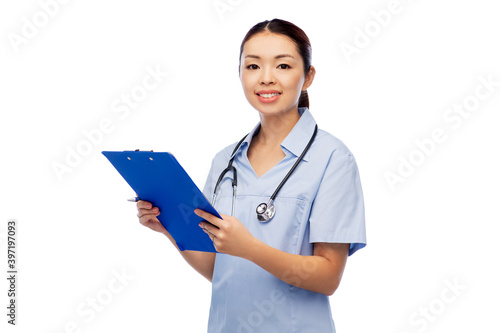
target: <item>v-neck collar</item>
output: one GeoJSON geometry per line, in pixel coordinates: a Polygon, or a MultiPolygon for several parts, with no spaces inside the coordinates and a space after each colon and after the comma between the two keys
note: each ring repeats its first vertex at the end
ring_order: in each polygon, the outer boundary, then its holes
{"type": "MultiPolygon", "coordinates": [[[[300,117],[299,119],[290,132],[286,137],[281,144],[282,149],[284,149],[285,154],[288,155],[286,151],[290,152],[296,157],[300,156],[313,134],[316,123],[309,110],[307,107],[300,107],[298,110],[300,117]]],[[[259,122],[246,137],[240,146],[230,158],[237,154],[245,148],[249,146],[254,136],[260,129],[261,123],[259,122]]],[[[304,162],[309,160],[309,151],[303,157],[304,162]]],[[[282,159],[278,164],[281,163],[282,159]]]]}

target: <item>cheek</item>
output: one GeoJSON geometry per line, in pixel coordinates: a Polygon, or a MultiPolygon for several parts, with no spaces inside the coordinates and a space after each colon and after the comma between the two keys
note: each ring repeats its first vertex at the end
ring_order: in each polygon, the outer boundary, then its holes
{"type": "Polygon", "coordinates": [[[303,85],[305,81],[305,79],[302,74],[295,74],[297,75],[287,76],[288,77],[282,79],[281,81],[284,88],[291,91],[295,91],[300,94],[303,85]]]}
{"type": "Polygon", "coordinates": [[[255,86],[254,81],[251,76],[251,75],[246,74],[241,76],[241,83],[245,94],[253,94],[253,93],[255,86]]]}

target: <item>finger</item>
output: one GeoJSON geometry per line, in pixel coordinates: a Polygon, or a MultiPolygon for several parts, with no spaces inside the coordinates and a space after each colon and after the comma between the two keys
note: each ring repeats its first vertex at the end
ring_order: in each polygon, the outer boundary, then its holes
{"type": "Polygon", "coordinates": [[[155,217],[157,216],[151,215],[145,215],[139,218],[140,225],[141,224],[147,226],[151,224],[160,223],[160,221],[155,217]]]}
{"type": "Polygon", "coordinates": [[[209,236],[209,238],[213,241],[215,237],[215,235],[214,235],[207,230],[205,229],[202,230],[209,236]]]}
{"type": "Polygon", "coordinates": [[[158,208],[156,207],[155,207],[151,209],[142,209],[142,208],[138,210],[138,212],[137,216],[140,218],[147,215],[150,215],[154,217],[158,216],[160,213],[158,208]]]}
{"type": "Polygon", "coordinates": [[[139,200],[137,203],[137,208],[139,209],[143,208],[144,209],[151,209],[153,206],[150,202],[144,201],[143,200],[139,200]]]}
{"type": "Polygon", "coordinates": [[[154,222],[153,218],[147,217],[143,217],[139,219],[140,224],[144,226],[147,226],[154,222]]]}
{"type": "Polygon", "coordinates": [[[217,227],[220,227],[221,223],[222,220],[215,216],[211,214],[200,209],[195,209],[195,214],[214,225],[217,227]]]}
{"type": "Polygon", "coordinates": [[[205,222],[201,222],[199,225],[203,230],[204,231],[210,234],[215,234],[217,229],[218,230],[219,230],[218,228],[209,223],[205,222]]]}
{"type": "Polygon", "coordinates": [[[209,223],[203,222],[201,222],[199,226],[203,229],[203,231],[209,235],[212,240],[213,240],[214,237],[218,237],[219,235],[220,229],[217,227],[209,223]]]}

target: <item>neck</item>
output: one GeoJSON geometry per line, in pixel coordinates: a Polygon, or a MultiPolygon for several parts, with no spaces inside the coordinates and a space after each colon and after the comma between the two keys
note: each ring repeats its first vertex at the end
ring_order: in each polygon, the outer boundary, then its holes
{"type": "Polygon", "coordinates": [[[285,113],[281,113],[277,115],[265,115],[261,113],[260,116],[261,125],[257,138],[261,144],[268,146],[279,146],[286,137],[291,131],[300,118],[297,107],[285,113]]]}

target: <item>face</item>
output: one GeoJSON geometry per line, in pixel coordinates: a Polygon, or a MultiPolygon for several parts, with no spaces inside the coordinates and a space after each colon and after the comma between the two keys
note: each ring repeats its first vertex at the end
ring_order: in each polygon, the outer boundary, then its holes
{"type": "Polygon", "coordinates": [[[304,76],[303,61],[293,41],[284,35],[267,32],[263,32],[253,36],[245,43],[241,57],[240,77],[246,98],[253,107],[264,115],[276,115],[293,111],[297,111],[298,103],[301,92],[309,87],[314,76],[314,68],[310,71],[310,75],[304,76]]]}

